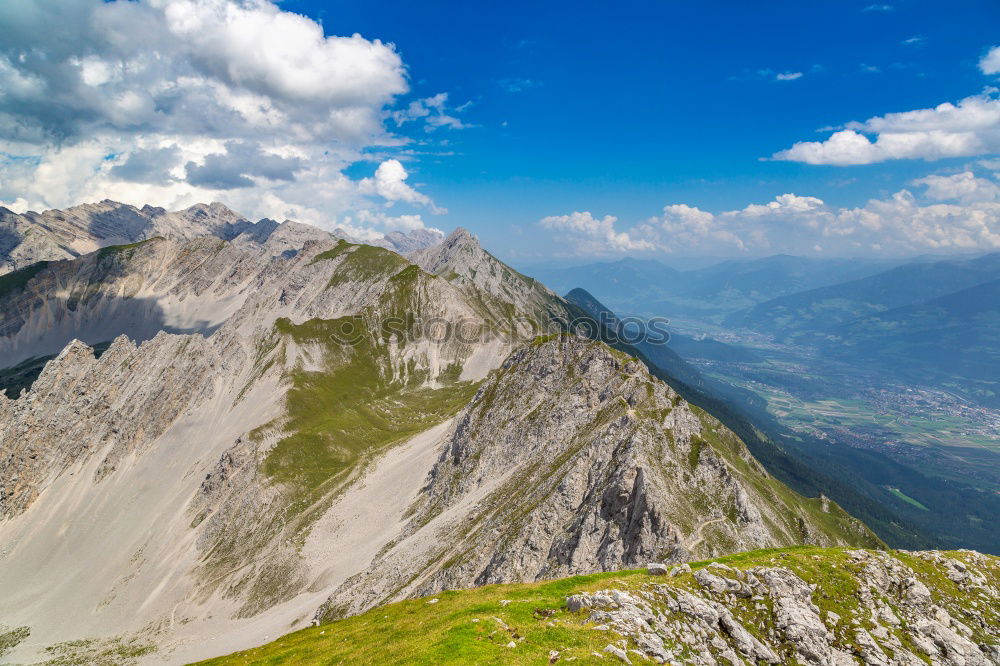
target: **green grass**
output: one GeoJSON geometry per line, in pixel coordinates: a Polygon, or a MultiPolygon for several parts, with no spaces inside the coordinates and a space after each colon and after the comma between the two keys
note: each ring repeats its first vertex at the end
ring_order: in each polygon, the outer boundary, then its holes
{"type": "Polygon", "coordinates": [[[340,481],[345,480],[364,457],[424,430],[456,413],[475,393],[478,384],[458,381],[454,368],[447,369],[443,376],[453,381],[438,389],[424,386],[428,373],[410,367],[404,377],[394,377],[387,349],[359,315],[332,320],[313,319],[296,326],[283,318],[276,323],[278,331],[301,344],[318,344],[324,352],[323,370],[295,370],[291,373],[292,385],[286,404],[288,420],[284,427],[286,434],[268,454],[263,463],[263,470],[273,481],[284,484],[292,490],[291,513],[303,510],[340,481]],[[349,328],[360,336],[358,344],[341,346],[334,338],[349,328]]]}
{"type": "MultiPolygon", "coordinates": [[[[261,647],[202,662],[211,666],[296,664],[305,666],[323,664],[546,664],[551,650],[560,651],[559,663],[609,663],[603,648],[620,637],[613,633],[593,630],[586,611],[571,613],[564,607],[567,595],[612,588],[635,590],[655,585],[686,589],[698,588],[690,573],[675,577],[652,576],[633,570],[574,577],[538,583],[493,585],[460,591],[443,592],[433,597],[398,602],[375,608],[363,614],[292,633],[261,647]],[[604,660],[592,656],[594,652],[604,655],[604,660]],[[513,640],[516,648],[506,647],[513,640]]],[[[817,587],[812,599],[822,611],[834,611],[843,618],[835,630],[838,642],[849,648],[854,644],[854,619],[868,628],[871,619],[858,598],[858,577],[863,575],[864,563],[851,560],[843,549],[798,547],[754,551],[711,560],[744,570],[756,566],[784,566],[817,587]]],[[[891,552],[927,583],[936,600],[949,604],[955,617],[963,617],[960,609],[974,599],[974,593],[962,591],[930,563],[899,552],[891,552]]],[[[763,610],[751,599],[735,599],[728,605],[749,630],[763,639],[775,620],[769,602],[763,610]]],[[[1000,621],[996,610],[988,610],[987,621],[1000,621]]],[[[1000,577],[1000,562],[995,561],[990,574],[1000,577]]],[[[706,566],[710,560],[691,564],[693,570],[706,566]]],[[[961,559],[962,553],[947,553],[961,559]]],[[[643,663],[636,655],[633,663],[643,663]]]]}
{"type": "Polygon", "coordinates": [[[165,240],[163,237],[158,236],[129,244],[114,245],[102,247],[98,251],[98,256],[102,258],[112,256],[120,257],[127,260],[133,256],[136,249],[146,244],[165,240]]]}
{"type": "Polygon", "coordinates": [[[333,287],[349,283],[363,283],[396,274],[411,265],[403,257],[386,249],[364,244],[357,245],[341,240],[335,247],[316,256],[311,263],[343,257],[342,262],[331,276],[328,287],[333,287]]]}
{"type": "Polygon", "coordinates": [[[892,494],[902,500],[925,511],[929,511],[928,507],[917,500],[907,495],[897,488],[893,487],[887,487],[887,490],[892,494]]]}

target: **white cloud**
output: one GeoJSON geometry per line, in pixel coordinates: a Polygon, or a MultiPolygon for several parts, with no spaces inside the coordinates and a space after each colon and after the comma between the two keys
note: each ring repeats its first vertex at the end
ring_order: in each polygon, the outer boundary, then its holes
{"type": "Polygon", "coordinates": [[[798,79],[803,76],[803,72],[785,72],[781,73],[777,73],[775,77],[779,81],[789,81],[798,79]]]}
{"type": "Polygon", "coordinates": [[[443,213],[447,210],[437,208],[433,203],[430,198],[406,184],[409,174],[398,159],[391,159],[381,162],[372,178],[363,178],[359,183],[359,191],[363,194],[373,194],[385,198],[390,204],[400,201],[426,206],[436,213],[443,213]]]}
{"type": "Polygon", "coordinates": [[[967,203],[982,201],[994,201],[1000,199],[1000,187],[995,183],[989,180],[977,177],[971,170],[947,176],[941,175],[930,175],[913,181],[913,184],[926,186],[925,196],[935,200],[955,200],[967,203]]]}
{"type": "Polygon", "coordinates": [[[669,250],[675,247],[697,247],[712,244],[720,245],[731,249],[746,250],[744,242],[711,213],[683,204],[672,204],[664,207],[662,217],[649,219],[645,227],[665,232],[665,240],[660,244],[669,250]]]}
{"type": "Polygon", "coordinates": [[[635,237],[626,232],[620,232],[615,229],[616,217],[610,216],[595,218],[590,212],[584,211],[565,215],[544,217],[540,222],[543,227],[564,232],[580,253],[601,254],[612,252],[652,250],[656,248],[656,244],[647,239],[635,237]]]}
{"type": "MultiPolygon", "coordinates": [[[[359,36],[326,36],[317,21],[282,9],[271,0],[62,0],[58,3],[3,0],[0,9],[0,200],[25,200],[30,208],[60,207],[105,198],[173,207],[220,199],[251,216],[275,216],[274,212],[294,212],[300,219],[333,228],[339,215],[372,207],[369,195],[435,209],[429,199],[404,183],[406,170],[372,188],[344,176],[343,169],[364,156],[364,148],[399,146],[404,140],[387,132],[384,124],[398,98],[409,90],[405,65],[393,45],[359,36]]],[[[428,124],[459,127],[461,122],[444,112],[447,94],[421,101],[428,109],[428,124]]]]}
{"type": "Polygon", "coordinates": [[[957,104],[945,103],[936,107],[874,117],[862,123],[852,122],[843,129],[835,132],[825,141],[800,142],[773,155],[773,159],[840,166],[866,164],[895,159],[915,159],[934,160],[944,158],[987,154],[1000,151],[1000,102],[994,90],[966,98],[957,104]],[[874,141],[868,138],[868,134],[876,135],[874,141]]]}
{"type": "Polygon", "coordinates": [[[346,217],[344,221],[349,224],[355,220],[365,225],[372,225],[387,230],[395,230],[410,231],[418,229],[434,229],[426,226],[425,222],[419,214],[407,214],[396,216],[388,215],[382,212],[366,210],[360,210],[353,216],[346,217]]]}
{"type": "Polygon", "coordinates": [[[994,46],[979,60],[979,68],[984,74],[991,75],[1000,73],[1000,46],[994,46]]]}
{"type": "MultiPolygon", "coordinates": [[[[393,112],[392,116],[397,126],[419,119],[424,119],[424,129],[429,132],[442,127],[453,129],[464,129],[472,127],[447,111],[448,93],[440,93],[431,97],[415,100],[410,103],[407,108],[393,112]]],[[[464,110],[469,104],[468,102],[458,107],[455,111],[464,110]]]]}
{"type": "Polygon", "coordinates": [[[994,250],[1000,248],[1000,190],[994,181],[969,172],[947,175],[931,175],[912,182],[924,190],[920,197],[905,189],[883,199],[872,199],[862,206],[851,208],[832,207],[819,198],[786,193],[767,203],[714,213],[685,204],[665,205],[662,214],[626,228],[618,228],[616,218],[609,216],[598,220],[586,212],[542,219],[541,226],[559,230],[578,254],[601,254],[643,251],[681,251],[721,256],[735,252],[755,254],[820,252],[833,255],[893,254],[898,255],[938,251],[994,250]]]}
{"type": "Polygon", "coordinates": [[[894,6],[887,4],[871,4],[866,6],[863,10],[865,12],[890,12],[894,10],[894,6]]]}

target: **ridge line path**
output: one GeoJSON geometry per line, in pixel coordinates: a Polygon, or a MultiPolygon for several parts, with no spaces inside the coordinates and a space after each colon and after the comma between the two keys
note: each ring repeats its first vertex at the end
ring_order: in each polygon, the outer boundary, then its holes
{"type": "Polygon", "coordinates": [[[696,547],[704,540],[703,529],[712,524],[726,521],[728,519],[724,518],[720,518],[710,519],[702,522],[698,527],[692,536],[697,536],[697,539],[693,542],[689,544],[686,543],[681,545],[687,550],[691,551],[696,547]]]}

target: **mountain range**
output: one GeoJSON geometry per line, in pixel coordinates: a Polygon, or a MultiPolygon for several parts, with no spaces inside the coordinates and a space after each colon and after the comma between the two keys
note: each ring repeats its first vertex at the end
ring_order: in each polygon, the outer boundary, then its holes
{"type": "MultiPolygon", "coordinates": [[[[316,227],[287,220],[281,224],[266,218],[253,223],[220,203],[198,204],[173,212],[147,205],[140,208],[108,200],[97,203],[80,205],[63,210],[30,211],[20,214],[0,206],[0,275],[41,262],[79,257],[103,247],[127,244],[159,237],[181,241],[210,235],[228,241],[264,244],[277,230],[278,236],[268,245],[273,251],[282,251],[299,247],[307,240],[327,240],[331,237],[356,240],[340,228],[331,234],[316,227]],[[285,243],[278,243],[277,238],[285,238],[285,243]]],[[[407,233],[392,231],[368,243],[403,253],[415,251],[441,241],[444,235],[435,230],[417,229],[407,233]]]]}
{"type": "Polygon", "coordinates": [[[600,262],[565,268],[551,269],[544,266],[532,266],[532,274],[559,293],[565,293],[574,288],[583,288],[617,311],[632,315],[690,316],[718,322],[725,315],[778,297],[874,274],[896,264],[895,260],[869,259],[811,259],[786,255],[776,255],[764,258],[723,260],[706,267],[682,271],[667,266],[656,260],[626,258],[613,262],[600,262]]]}
{"type": "MultiPolygon", "coordinates": [[[[131,242],[84,252],[83,246],[58,245],[69,257],[53,256],[6,274],[0,294],[0,352],[10,385],[0,399],[0,582],[5,598],[0,623],[11,627],[12,659],[95,660],[88,648],[106,645],[111,663],[138,661],[178,663],[250,647],[290,630],[361,612],[385,602],[489,583],[528,581],[791,545],[882,547],[882,540],[827,496],[804,497],[788,487],[758,461],[710,400],[635,349],[619,343],[584,309],[497,260],[463,229],[407,255],[293,224],[247,223],[215,206],[208,235],[168,237],[163,215],[106,202],[91,210],[107,227],[88,222],[82,207],[42,215],[131,242]],[[145,220],[129,238],[110,219],[145,220]]],[[[36,242],[27,232],[13,252],[36,242]]]]}

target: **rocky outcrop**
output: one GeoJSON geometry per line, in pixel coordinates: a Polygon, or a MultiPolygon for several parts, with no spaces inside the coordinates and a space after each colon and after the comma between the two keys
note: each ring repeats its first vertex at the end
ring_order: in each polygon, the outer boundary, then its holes
{"type": "Polygon", "coordinates": [[[491,583],[540,579],[641,565],[651,561],[671,562],[741,550],[805,543],[821,545],[878,544],[878,539],[834,504],[800,497],[769,477],[730,431],[650,375],[642,363],[600,343],[568,334],[540,340],[513,353],[482,387],[460,416],[413,512],[408,535],[363,574],[335,593],[320,617],[355,612],[382,600],[491,583]],[[418,555],[417,543],[435,544],[418,555]]]}
{"type": "Polygon", "coordinates": [[[744,567],[713,563],[690,574],[625,589],[615,588],[573,595],[567,599],[567,610],[585,614],[590,622],[623,639],[622,647],[656,662],[708,665],[749,663],[830,665],[915,666],[927,663],[954,666],[994,666],[1000,663],[1000,566],[996,558],[973,552],[878,552],[854,550],[791,557],[783,555],[772,558],[773,565],[744,567]]]}
{"type": "Polygon", "coordinates": [[[507,317],[516,320],[515,328],[520,328],[528,338],[541,334],[551,333],[557,328],[549,329],[547,323],[558,320],[568,324],[572,318],[565,302],[539,282],[518,272],[497,259],[481,247],[477,238],[462,228],[457,228],[438,244],[410,254],[408,258],[428,272],[437,275],[474,294],[485,295],[500,303],[517,305],[516,313],[522,317],[510,317],[514,313],[507,312],[507,317]]]}
{"type": "Polygon", "coordinates": [[[20,514],[34,501],[47,482],[81,459],[97,455],[100,459],[93,476],[96,482],[113,472],[124,457],[144,452],[188,407],[205,401],[212,393],[212,376],[217,366],[217,354],[202,337],[160,334],[139,347],[122,335],[97,360],[92,349],[74,339],[52,362],[48,363],[29,393],[17,401],[0,394],[0,477],[0,517],[20,514]]]}

